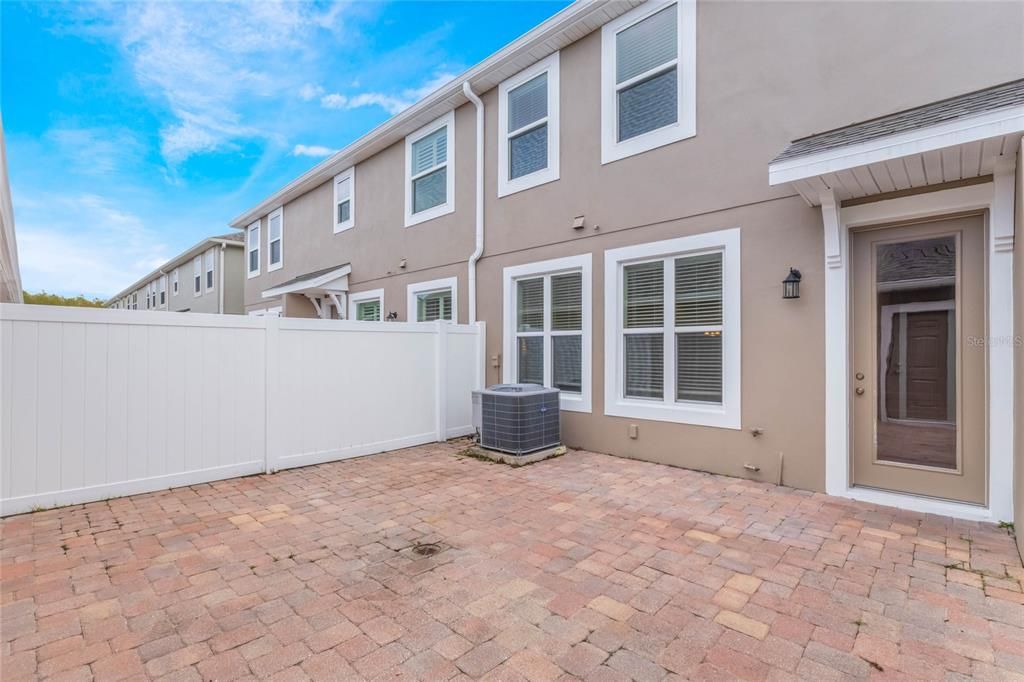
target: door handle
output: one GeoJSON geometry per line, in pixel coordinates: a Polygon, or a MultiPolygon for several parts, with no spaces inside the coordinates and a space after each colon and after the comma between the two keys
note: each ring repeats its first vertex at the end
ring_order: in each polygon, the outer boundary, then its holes
{"type": "Polygon", "coordinates": [[[855,391],[856,395],[860,396],[864,394],[865,390],[863,387],[857,387],[855,391]]]}

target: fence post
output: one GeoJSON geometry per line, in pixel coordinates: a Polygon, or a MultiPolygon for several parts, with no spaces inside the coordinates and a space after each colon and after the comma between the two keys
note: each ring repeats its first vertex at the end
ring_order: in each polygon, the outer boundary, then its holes
{"type": "Polygon", "coordinates": [[[279,342],[280,318],[268,315],[260,318],[265,322],[265,377],[264,394],[265,398],[264,433],[264,463],[265,473],[269,474],[274,471],[277,458],[276,444],[273,437],[274,433],[273,422],[275,411],[275,404],[279,387],[279,363],[280,359],[279,342]]]}
{"type": "Polygon", "coordinates": [[[486,378],[487,359],[486,334],[486,322],[481,320],[476,323],[476,349],[477,353],[476,370],[476,383],[474,388],[478,390],[485,388],[486,378]]]}
{"type": "Polygon", "coordinates": [[[435,324],[436,347],[435,386],[436,418],[436,441],[441,442],[447,440],[447,391],[448,373],[447,369],[448,323],[439,319],[435,324]]]}

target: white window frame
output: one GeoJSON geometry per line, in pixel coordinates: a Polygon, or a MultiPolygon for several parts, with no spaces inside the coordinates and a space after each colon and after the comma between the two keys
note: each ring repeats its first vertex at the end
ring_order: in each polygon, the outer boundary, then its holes
{"type": "Polygon", "coordinates": [[[559,99],[560,95],[560,52],[556,52],[503,82],[499,86],[498,131],[498,196],[502,197],[559,179],[560,117],[559,99]],[[508,96],[510,91],[547,72],[547,94],[548,116],[510,133],[507,131],[508,113],[508,96]],[[547,122],[548,138],[546,168],[514,179],[509,177],[509,146],[511,138],[547,122]]]}
{"type": "Polygon", "coordinates": [[[246,265],[247,279],[257,276],[261,274],[261,260],[262,256],[261,249],[261,244],[262,234],[261,223],[258,219],[246,228],[246,265]],[[251,271],[250,266],[251,255],[254,251],[257,255],[256,264],[256,269],[251,271]],[[252,234],[254,230],[256,232],[255,245],[252,244],[252,234]]]}
{"type": "Polygon", "coordinates": [[[355,227],[355,165],[335,176],[333,182],[333,215],[334,233],[336,234],[355,227]],[[345,180],[349,181],[350,192],[349,197],[349,219],[345,221],[338,221],[338,207],[339,203],[338,188],[339,184],[345,180]]]}
{"type": "Polygon", "coordinates": [[[449,112],[405,137],[405,164],[403,173],[405,188],[405,228],[455,212],[455,121],[454,110],[449,112]],[[443,166],[439,165],[413,176],[411,172],[412,166],[412,147],[414,143],[446,125],[446,161],[444,165],[447,169],[446,176],[446,202],[439,205],[414,214],[412,210],[413,206],[413,181],[417,178],[435,171],[443,166]]]}
{"type": "Polygon", "coordinates": [[[162,308],[167,306],[167,275],[163,275],[158,279],[157,291],[159,306],[162,308]]]}
{"type": "Polygon", "coordinates": [[[283,243],[284,227],[285,226],[283,205],[267,215],[267,245],[268,261],[267,272],[277,271],[283,267],[283,243]],[[279,254],[279,260],[276,264],[270,261],[272,257],[271,238],[271,231],[270,227],[271,221],[274,217],[280,217],[280,234],[277,241],[280,243],[279,254]]]}
{"type": "Polygon", "coordinates": [[[216,256],[216,249],[208,249],[204,255],[204,279],[203,284],[207,293],[214,291],[216,286],[215,266],[216,256]]]}
{"type": "Polygon", "coordinates": [[[581,272],[582,311],[581,370],[581,394],[560,392],[560,409],[590,413],[592,409],[592,254],[588,254],[548,260],[504,268],[503,275],[504,284],[503,311],[504,349],[503,382],[514,383],[518,380],[516,343],[517,335],[517,281],[544,277],[545,314],[544,330],[541,334],[544,338],[544,385],[551,386],[553,375],[550,337],[564,333],[550,331],[550,276],[577,272],[581,272]]]}
{"type": "Polygon", "coordinates": [[[740,227],[610,250],[605,252],[605,415],[707,426],[737,430],[741,428],[741,238],[740,227]],[[676,365],[675,361],[676,343],[667,341],[677,333],[674,323],[674,279],[672,269],[667,267],[665,274],[665,297],[664,392],[662,400],[625,398],[623,388],[623,269],[625,265],[668,258],[668,265],[677,257],[717,251],[723,253],[722,297],[723,309],[722,380],[723,400],[721,405],[675,401],[676,365]]]}
{"type": "Polygon", "coordinates": [[[458,324],[458,282],[457,277],[450,277],[410,284],[407,287],[407,322],[417,322],[417,294],[430,293],[446,289],[450,289],[452,293],[452,318],[451,323],[458,324]]]}
{"type": "Polygon", "coordinates": [[[138,292],[133,292],[131,299],[132,299],[131,304],[131,310],[138,310],[138,292]]]}
{"type": "Polygon", "coordinates": [[[193,289],[193,296],[198,297],[202,296],[203,290],[202,286],[203,272],[202,253],[193,257],[193,275],[192,279],[193,289]],[[196,285],[198,279],[198,288],[196,285]]]}
{"type": "Polygon", "coordinates": [[[175,268],[172,272],[171,277],[171,285],[172,295],[177,296],[179,293],[179,268],[175,268]]]}
{"type": "Polygon", "coordinates": [[[375,300],[379,300],[380,304],[381,317],[380,321],[384,321],[386,314],[384,307],[384,288],[377,289],[354,293],[349,293],[349,312],[348,319],[353,321],[357,319],[356,314],[358,303],[375,300]]]}
{"type": "Polygon", "coordinates": [[[674,0],[674,2],[647,2],[602,26],[601,81],[602,165],[695,136],[696,132],[696,0],[674,0]],[[641,74],[621,85],[616,83],[616,34],[673,4],[677,4],[677,56],[676,60],[678,105],[677,122],[621,142],[617,141],[617,122],[618,114],[617,91],[650,76],[653,71],[641,74]]]}

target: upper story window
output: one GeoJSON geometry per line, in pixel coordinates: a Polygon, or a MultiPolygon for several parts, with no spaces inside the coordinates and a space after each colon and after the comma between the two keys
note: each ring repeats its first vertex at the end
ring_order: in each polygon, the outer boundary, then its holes
{"type": "Polygon", "coordinates": [[[334,180],[334,232],[337,233],[352,228],[354,224],[354,198],[355,168],[352,167],[336,176],[334,180]]]}
{"type": "Polygon", "coordinates": [[[179,269],[175,268],[172,272],[171,277],[171,285],[172,295],[178,295],[179,291],[179,269]]]}
{"type": "Polygon", "coordinates": [[[283,206],[268,215],[268,272],[282,268],[283,263],[283,206]]]}
{"type": "Polygon", "coordinates": [[[406,155],[405,222],[406,227],[450,213],[454,211],[454,112],[450,112],[405,138],[406,155]]]}
{"type": "Polygon", "coordinates": [[[193,272],[194,296],[200,296],[202,293],[202,257],[198,255],[193,258],[193,272]]]}
{"type": "Polygon", "coordinates": [[[503,196],[559,179],[559,72],[560,54],[556,52],[499,85],[498,195],[503,196]]]}
{"type": "Polygon", "coordinates": [[[214,249],[210,249],[204,254],[205,268],[205,287],[207,292],[214,290],[214,269],[216,250],[214,249]]]}
{"type": "Polygon", "coordinates": [[[260,274],[261,265],[260,256],[260,221],[257,221],[248,226],[246,233],[247,269],[248,277],[252,277],[256,275],[260,274]]]}
{"type": "Polygon", "coordinates": [[[411,321],[424,322],[443,320],[457,322],[457,279],[453,277],[411,284],[407,287],[408,297],[407,320],[411,321]]]}
{"type": "Polygon", "coordinates": [[[131,299],[131,307],[134,311],[138,309],[138,292],[133,292],[131,299]]]}
{"type": "Polygon", "coordinates": [[[614,161],[693,136],[696,131],[695,73],[696,41],[695,0],[679,0],[669,3],[645,3],[602,27],[602,164],[614,161]]]}
{"type": "Polygon", "coordinates": [[[740,236],[738,228],[606,251],[605,413],[610,415],[740,429],[740,236]]]}
{"type": "Polygon", "coordinates": [[[163,307],[166,303],[166,297],[167,279],[166,274],[159,279],[158,289],[159,295],[159,305],[163,307]]]}
{"type": "Polygon", "coordinates": [[[560,389],[562,409],[588,412],[591,408],[591,254],[504,268],[505,314],[504,320],[505,348],[504,381],[539,384],[560,389]]]}

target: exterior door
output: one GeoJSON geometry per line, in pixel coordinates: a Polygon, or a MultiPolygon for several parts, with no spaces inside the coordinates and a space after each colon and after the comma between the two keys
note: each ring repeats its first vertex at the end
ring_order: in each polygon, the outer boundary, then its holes
{"type": "Polygon", "coordinates": [[[985,393],[985,282],[984,216],[970,214],[913,224],[862,230],[851,234],[853,338],[852,387],[853,451],[852,476],[855,485],[977,504],[986,503],[985,393]]]}

